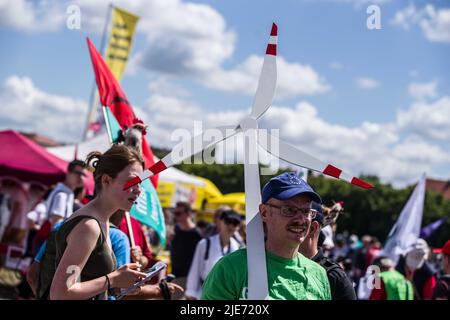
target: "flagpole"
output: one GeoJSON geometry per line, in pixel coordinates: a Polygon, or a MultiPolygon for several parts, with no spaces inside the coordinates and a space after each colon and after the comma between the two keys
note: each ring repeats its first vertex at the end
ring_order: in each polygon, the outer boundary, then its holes
{"type": "MultiPolygon", "coordinates": [[[[90,101],[89,105],[90,107],[88,111],[85,128],[83,135],[82,141],[86,140],[89,129],[90,120],[93,113],[96,112],[96,108],[98,100],[98,93],[97,89],[96,80],[94,79],[90,97],[90,101]]],[[[108,27],[110,23],[111,17],[111,13],[114,7],[112,3],[109,3],[108,9],[101,41],[100,53],[103,57],[105,54],[106,39],[108,34],[108,27]]]]}
{"type": "Polygon", "coordinates": [[[108,108],[106,105],[105,107],[101,107],[102,109],[104,118],[107,131],[108,139],[110,145],[112,145],[113,142],[111,129],[110,128],[108,118],[106,112],[106,108],[108,108]]]}
{"type": "Polygon", "coordinates": [[[125,211],[125,217],[127,225],[127,227],[129,234],[131,246],[131,248],[134,248],[136,246],[135,243],[134,238],[134,234],[132,228],[130,214],[128,211],[125,211]]]}

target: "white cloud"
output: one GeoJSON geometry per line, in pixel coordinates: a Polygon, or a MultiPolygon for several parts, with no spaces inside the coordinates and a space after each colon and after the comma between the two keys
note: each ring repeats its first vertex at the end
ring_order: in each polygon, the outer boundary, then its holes
{"type": "MultiPolygon", "coordinates": [[[[132,12],[138,12],[141,18],[138,24],[138,31],[144,34],[146,38],[146,47],[132,58],[132,64],[141,68],[166,74],[173,74],[187,76],[193,76],[206,73],[218,67],[233,54],[236,40],[236,34],[227,28],[225,20],[221,14],[209,5],[195,3],[178,0],[142,0],[140,1],[122,1],[121,5],[132,12]]],[[[90,1],[86,1],[86,6],[90,6],[90,1]]]]}
{"type": "Polygon", "coordinates": [[[173,79],[166,77],[162,76],[149,83],[149,89],[152,94],[156,94],[164,96],[187,97],[191,95],[190,92],[185,89],[181,86],[175,84],[173,79]]]}
{"type": "MultiPolygon", "coordinates": [[[[276,98],[282,98],[293,97],[299,95],[307,95],[323,93],[328,91],[330,87],[320,75],[310,66],[297,63],[289,63],[282,57],[277,57],[277,77],[276,98]]],[[[252,96],[255,93],[263,63],[263,57],[252,55],[241,64],[232,70],[226,70],[218,69],[209,73],[203,77],[201,81],[208,87],[224,91],[245,93],[252,96]]]]}
{"type": "Polygon", "coordinates": [[[450,96],[444,96],[433,102],[418,101],[413,103],[409,109],[405,111],[399,111],[397,117],[397,125],[402,131],[411,133],[428,139],[432,139],[446,141],[450,140],[450,96]]]}
{"type": "Polygon", "coordinates": [[[0,99],[2,102],[2,116],[0,122],[1,128],[10,128],[27,132],[37,132],[63,142],[77,141],[81,138],[85,123],[84,122],[87,111],[87,103],[82,100],[47,93],[36,87],[29,77],[10,76],[0,85],[0,99]]]}
{"type": "MultiPolygon", "coordinates": [[[[171,0],[167,2],[151,1],[153,12],[162,12],[157,15],[146,16],[141,19],[141,30],[147,32],[147,47],[133,57],[131,62],[133,70],[144,69],[165,74],[192,78],[206,87],[222,91],[254,95],[261,70],[263,58],[258,55],[251,55],[238,65],[230,69],[225,69],[222,64],[231,57],[235,49],[236,33],[228,28],[224,19],[215,9],[203,4],[184,3],[178,0],[171,0]]],[[[311,66],[293,62],[289,62],[278,56],[278,73],[277,98],[293,97],[298,95],[319,94],[327,91],[331,88],[320,75],[311,66]]]]}
{"type": "Polygon", "coordinates": [[[433,5],[428,4],[425,8],[426,15],[427,17],[420,22],[420,26],[425,35],[428,40],[435,42],[441,42],[450,43],[450,8],[440,9],[436,10],[433,5]]]}
{"type": "Polygon", "coordinates": [[[418,11],[414,4],[410,3],[409,6],[403,9],[396,12],[394,17],[391,21],[392,24],[400,27],[404,29],[405,30],[409,30],[413,24],[417,24],[420,21],[421,15],[418,11]]]}
{"type": "Polygon", "coordinates": [[[379,82],[377,80],[367,77],[360,77],[356,79],[356,82],[359,88],[368,90],[373,89],[374,89],[380,86],[379,82]]]}
{"type": "Polygon", "coordinates": [[[411,83],[408,88],[409,93],[414,99],[419,100],[423,100],[429,98],[433,98],[437,97],[437,84],[438,84],[436,80],[433,81],[425,83],[411,83]]]}
{"type": "Polygon", "coordinates": [[[392,22],[392,23],[408,31],[413,25],[418,25],[421,29],[424,35],[429,41],[433,42],[450,43],[450,8],[446,8],[436,9],[432,4],[428,4],[423,8],[419,10],[412,4],[396,13],[392,22]]]}
{"type": "Polygon", "coordinates": [[[22,0],[17,0],[13,1],[7,0],[0,0],[0,27],[6,27],[28,32],[45,31],[54,31],[60,28],[63,24],[65,20],[65,7],[62,6],[60,2],[54,1],[43,1],[39,2],[22,0]]]}

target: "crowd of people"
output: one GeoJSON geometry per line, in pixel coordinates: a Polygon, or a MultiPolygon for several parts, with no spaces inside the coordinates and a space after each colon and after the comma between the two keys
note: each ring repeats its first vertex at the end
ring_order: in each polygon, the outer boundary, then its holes
{"type": "MultiPolygon", "coordinates": [[[[158,261],[150,246],[155,240],[155,233],[128,214],[141,191],[139,184],[124,190],[123,184],[142,173],[144,165],[141,155],[133,149],[123,145],[115,145],[103,154],[92,152],[85,161],[75,160],[70,163],[65,180],[50,189],[38,184],[31,184],[26,188],[17,180],[2,178],[0,193],[0,242],[23,248],[23,257],[31,257],[31,262],[23,273],[23,280],[17,288],[19,299],[115,299],[120,293],[146,277],[146,271],[158,261]],[[94,173],[95,191],[93,195],[86,195],[84,187],[88,169],[94,173]]],[[[383,254],[380,241],[376,237],[367,235],[360,238],[354,234],[342,233],[336,234],[338,219],[343,210],[342,202],[329,207],[324,206],[320,195],[294,173],[287,172],[273,178],[262,188],[262,199],[259,209],[264,227],[269,299],[314,300],[411,300],[448,299],[450,292],[450,240],[440,249],[431,250],[425,240],[419,238],[408,251],[395,259],[383,254]]],[[[248,264],[253,263],[247,260],[245,222],[240,214],[225,206],[216,210],[212,222],[196,221],[194,212],[189,203],[179,202],[165,214],[168,233],[166,249],[170,251],[171,274],[163,273],[126,295],[123,299],[231,299],[248,299],[248,264]]]]}

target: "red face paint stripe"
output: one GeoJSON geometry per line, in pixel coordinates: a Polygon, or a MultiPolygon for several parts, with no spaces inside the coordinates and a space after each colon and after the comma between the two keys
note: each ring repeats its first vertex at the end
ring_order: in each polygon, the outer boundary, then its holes
{"type": "Polygon", "coordinates": [[[123,190],[125,190],[131,187],[140,183],[141,183],[141,179],[138,177],[134,177],[134,178],[126,182],[126,183],[123,188],[123,190]]]}
{"type": "Polygon", "coordinates": [[[272,25],[271,34],[269,35],[273,36],[277,36],[277,26],[274,22],[272,25]]]}
{"type": "Polygon", "coordinates": [[[149,170],[153,172],[153,174],[157,174],[162,171],[168,168],[166,166],[161,160],[159,161],[149,168],[149,170]]]}
{"type": "Polygon", "coordinates": [[[351,183],[355,185],[359,186],[365,189],[370,189],[374,187],[373,185],[362,180],[355,177],[353,179],[352,177],[351,183]]]}
{"type": "Polygon", "coordinates": [[[342,172],[342,170],[333,166],[329,164],[328,164],[324,171],[323,172],[324,174],[337,178],[339,178],[342,172]]]}
{"type": "Polygon", "coordinates": [[[266,52],[266,54],[271,55],[272,55],[276,56],[277,46],[276,44],[268,44],[266,52]]]}

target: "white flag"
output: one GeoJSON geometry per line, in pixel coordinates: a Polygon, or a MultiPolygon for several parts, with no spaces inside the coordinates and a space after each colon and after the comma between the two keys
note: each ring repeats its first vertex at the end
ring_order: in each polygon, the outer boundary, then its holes
{"type": "Polygon", "coordinates": [[[421,228],[425,195],[425,188],[426,176],[424,173],[420,180],[402,211],[397,221],[389,234],[385,245],[382,254],[391,258],[396,265],[400,255],[405,253],[416,241],[419,237],[421,228]]]}

